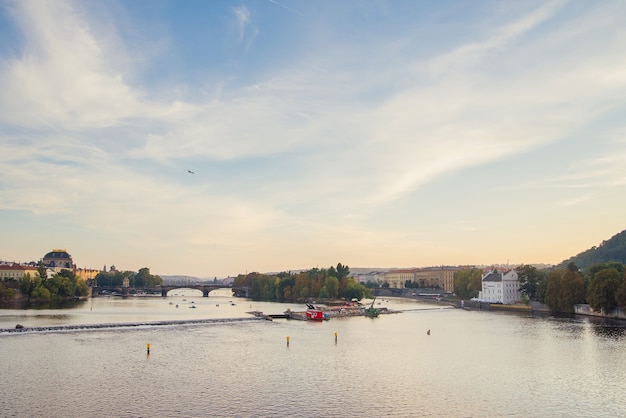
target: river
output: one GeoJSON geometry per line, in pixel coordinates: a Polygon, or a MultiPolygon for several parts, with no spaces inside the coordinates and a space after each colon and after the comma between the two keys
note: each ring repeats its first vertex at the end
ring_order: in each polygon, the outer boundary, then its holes
{"type": "Polygon", "coordinates": [[[386,299],[380,305],[400,312],[374,318],[356,317],[319,322],[277,319],[273,321],[257,320],[247,312],[255,310],[270,314],[303,309],[303,305],[254,302],[217,292],[208,298],[186,295],[164,298],[95,298],[71,308],[50,310],[0,309],[0,346],[2,374],[0,381],[0,412],[7,417],[480,417],[626,417],[626,394],[622,381],[626,365],[626,331],[624,323],[610,324],[586,318],[540,318],[517,314],[449,309],[405,299],[386,299]],[[6,332],[18,323],[24,325],[26,332],[6,332]]]}

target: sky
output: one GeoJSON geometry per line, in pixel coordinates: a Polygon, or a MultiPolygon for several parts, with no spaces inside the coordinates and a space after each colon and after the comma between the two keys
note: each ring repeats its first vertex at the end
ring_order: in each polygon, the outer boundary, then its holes
{"type": "Polygon", "coordinates": [[[234,0],[228,1],[120,0],[64,1],[0,1],[0,260],[22,262],[37,261],[54,248],[66,249],[80,268],[132,270],[148,267],[153,274],[209,277],[332,266],[395,268],[459,265],[558,263],[626,230],[626,1],[426,1],[234,0]]]}

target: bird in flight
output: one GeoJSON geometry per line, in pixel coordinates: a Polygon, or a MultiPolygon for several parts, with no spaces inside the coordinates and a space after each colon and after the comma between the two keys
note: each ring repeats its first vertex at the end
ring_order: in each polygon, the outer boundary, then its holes
{"type": "Polygon", "coordinates": [[[191,174],[195,174],[195,172],[191,170],[187,170],[188,173],[191,174]]]}

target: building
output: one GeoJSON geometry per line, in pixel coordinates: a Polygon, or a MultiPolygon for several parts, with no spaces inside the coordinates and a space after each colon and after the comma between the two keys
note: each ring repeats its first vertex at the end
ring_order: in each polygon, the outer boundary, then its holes
{"type": "Polygon", "coordinates": [[[408,269],[392,270],[384,274],[384,281],[388,283],[390,288],[404,288],[407,281],[416,283],[420,288],[439,288],[452,293],[454,290],[454,273],[461,269],[457,267],[443,267],[433,267],[408,269]]]}
{"type": "Polygon", "coordinates": [[[494,303],[511,304],[520,303],[522,300],[520,289],[520,284],[516,270],[510,270],[504,273],[500,273],[493,271],[486,273],[482,278],[482,291],[480,291],[478,299],[481,301],[494,303]]]}
{"type": "Polygon", "coordinates": [[[417,269],[400,269],[388,271],[384,275],[384,282],[388,283],[390,288],[405,288],[405,283],[408,281],[412,282],[415,278],[415,273],[417,269]]]}
{"type": "Polygon", "coordinates": [[[14,263],[12,264],[0,264],[0,281],[14,280],[18,280],[28,274],[32,277],[38,276],[38,271],[37,267],[14,263]]]}
{"type": "Polygon", "coordinates": [[[92,280],[101,272],[100,270],[83,268],[79,268],[75,270],[75,274],[77,278],[77,279],[85,281],[92,280]]]}
{"type": "Polygon", "coordinates": [[[64,269],[67,270],[74,271],[75,269],[71,255],[64,249],[54,249],[43,257],[42,262],[48,269],[54,272],[59,272],[64,269]]]}
{"type": "Polygon", "coordinates": [[[429,267],[416,270],[414,281],[421,287],[439,288],[451,293],[454,292],[454,273],[460,270],[460,268],[454,267],[429,267]]]}

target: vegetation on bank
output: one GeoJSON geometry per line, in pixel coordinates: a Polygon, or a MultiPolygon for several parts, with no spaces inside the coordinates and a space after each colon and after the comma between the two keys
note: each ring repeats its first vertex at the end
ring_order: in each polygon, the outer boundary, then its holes
{"type": "Polygon", "coordinates": [[[143,268],[136,272],[126,271],[122,272],[118,271],[100,272],[93,281],[87,282],[77,278],[73,271],[64,269],[48,278],[46,266],[40,265],[36,274],[32,276],[28,273],[18,280],[11,280],[0,283],[0,301],[9,302],[21,297],[28,302],[35,301],[50,301],[81,297],[89,295],[89,287],[94,284],[101,286],[122,287],[125,279],[129,279],[129,287],[149,287],[162,285],[163,281],[160,277],[150,274],[149,268],[143,268]]]}
{"type": "Polygon", "coordinates": [[[27,301],[47,301],[64,299],[89,295],[89,286],[83,280],[78,280],[74,272],[67,270],[62,270],[48,279],[45,266],[40,265],[37,274],[33,275],[27,273],[15,283],[5,282],[0,285],[0,296],[3,301],[10,301],[16,298],[20,295],[27,301]]]}
{"type": "Polygon", "coordinates": [[[371,297],[371,292],[365,285],[357,282],[350,274],[349,266],[338,263],[336,267],[331,267],[327,269],[321,269],[315,268],[298,273],[284,272],[269,275],[254,272],[236,277],[234,281],[234,287],[246,287],[250,289],[250,297],[257,299],[282,302],[295,302],[302,299],[312,298],[317,299],[340,299],[351,300],[355,298],[360,300],[366,297],[371,297]]]}
{"type": "Polygon", "coordinates": [[[617,262],[622,264],[626,264],[626,229],[598,245],[569,258],[557,266],[559,268],[566,268],[571,262],[580,268],[586,269],[595,264],[601,264],[609,262],[617,262]]]}
{"type": "Polygon", "coordinates": [[[126,278],[127,279],[129,287],[154,287],[163,285],[163,280],[160,276],[151,274],[150,269],[146,267],[147,268],[140,268],[138,272],[113,270],[108,272],[101,272],[97,274],[94,280],[96,286],[101,287],[122,287],[126,278]]]}
{"type": "MultiPolygon", "coordinates": [[[[626,279],[624,263],[618,262],[605,262],[593,264],[584,270],[579,269],[574,263],[570,263],[564,268],[557,268],[542,270],[530,265],[521,265],[516,268],[520,283],[520,291],[526,301],[537,301],[545,304],[552,310],[558,312],[574,312],[574,305],[587,303],[596,311],[603,311],[607,313],[618,307],[626,309],[626,279]]],[[[458,297],[468,299],[477,296],[482,286],[481,278],[483,274],[481,270],[473,268],[460,271],[456,273],[454,278],[455,292],[458,297]]]]}

